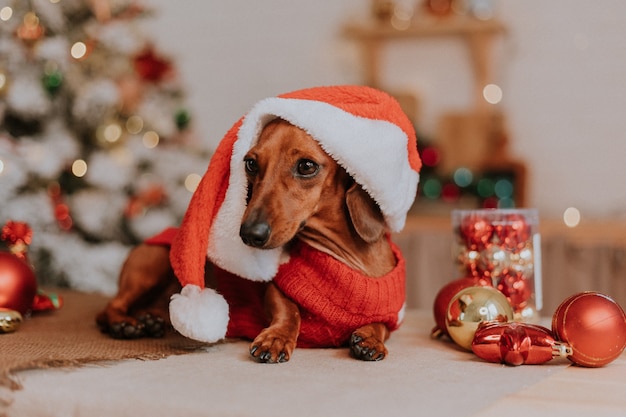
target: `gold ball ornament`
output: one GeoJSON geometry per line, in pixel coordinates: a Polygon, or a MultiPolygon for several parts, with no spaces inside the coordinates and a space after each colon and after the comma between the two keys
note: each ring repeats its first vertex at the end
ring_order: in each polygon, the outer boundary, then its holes
{"type": "Polygon", "coordinates": [[[0,308],[0,333],[10,333],[16,331],[19,327],[23,319],[21,314],[17,311],[10,309],[0,308]]]}
{"type": "Polygon", "coordinates": [[[501,292],[491,287],[480,287],[477,286],[464,289],[458,292],[451,300],[447,308],[446,321],[446,326],[447,332],[454,342],[467,350],[472,351],[472,342],[475,333],[479,325],[484,322],[508,322],[513,320],[514,316],[513,310],[506,298],[501,292]]]}

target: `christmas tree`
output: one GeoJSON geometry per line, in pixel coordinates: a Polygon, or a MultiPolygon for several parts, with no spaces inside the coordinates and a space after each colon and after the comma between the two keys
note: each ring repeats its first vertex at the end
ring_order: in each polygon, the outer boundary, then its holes
{"type": "Polygon", "coordinates": [[[196,186],[208,163],[208,154],[193,145],[189,114],[184,105],[184,94],[171,60],[161,55],[143,32],[140,23],[151,14],[134,0],[5,0],[0,3],[0,223],[11,220],[29,223],[34,233],[28,255],[40,284],[66,286],[82,290],[112,293],[116,288],[118,272],[131,246],[166,227],[178,224],[196,186]]]}

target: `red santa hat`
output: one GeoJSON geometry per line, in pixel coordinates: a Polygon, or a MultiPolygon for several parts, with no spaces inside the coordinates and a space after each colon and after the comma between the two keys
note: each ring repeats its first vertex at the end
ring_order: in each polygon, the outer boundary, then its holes
{"type": "Polygon", "coordinates": [[[224,337],[228,323],[228,305],[221,295],[204,286],[204,268],[207,256],[214,264],[231,273],[255,281],[271,281],[280,264],[288,261],[281,248],[266,250],[246,246],[239,237],[240,222],[246,207],[247,183],[243,162],[244,155],[256,142],[264,126],[273,119],[281,118],[306,131],[363,187],[378,204],[391,231],[401,231],[416,194],[421,162],[418,154],[414,128],[396,100],[384,92],[364,86],[332,86],[305,89],[261,100],[227,132],[214,153],[207,170],[194,194],[171,249],[171,262],[175,273],[183,286],[181,293],[173,296],[170,305],[170,315],[173,326],[183,335],[201,341],[214,342],[224,337]]]}

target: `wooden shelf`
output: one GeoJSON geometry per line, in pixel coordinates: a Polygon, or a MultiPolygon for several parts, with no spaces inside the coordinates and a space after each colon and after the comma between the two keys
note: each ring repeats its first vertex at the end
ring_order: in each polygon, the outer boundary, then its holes
{"type": "Polygon", "coordinates": [[[505,26],[500,22],[496,20],[487,20],[485,21],[467,17],[451,17],[447,18],[418,18],[413,20],[410,26],[403,30],[394,28],[391,24],[381,23],[373,20],[364,22],[360,22],[348,23],[344,28],[344,32],[347,36],[359,39],[372,39],[385,40],[399,38],[456,35],[469,36],[477,34],[499,34],[505,32],[505,26]]]}
{"type": "Polygon", "coordinates": [[[423,17],[414,19],[406,29],[396,29],[389,23],[383,23],[372,20],[368,21],[348,23],[343,30],[344,35],[361,43],[363,50],[364,72],[365,83],[373,87],[382,88],[380,64],[381,60],[381,50],[387,42],[402,39],[416,39],[429,37],[458,36],[466,40],[471,56],[475,79],[475,107],[479,110],[485,110],[489,107],[482,95],[483,87],[490,83],[492,78],[490,49],[493,38],[505,32],[505,26],[497,20],[480,20],[470,17],[452,16],[444,18],[433,18],[423,17]]]}

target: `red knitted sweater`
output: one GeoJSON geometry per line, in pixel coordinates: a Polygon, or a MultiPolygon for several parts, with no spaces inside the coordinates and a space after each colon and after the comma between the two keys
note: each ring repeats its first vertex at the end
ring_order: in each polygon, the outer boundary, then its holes
{"type": "MultiPolygon", "coordinates": [[[[400,326],[399,316],[405,301],[405,261],[398,247],[389,239],[397,263],[393,270],[384,276],[376,278],[368,277],[352,269],[329,255],[319,251],[300,241],[296,242],[290,253],[290,260],[280,266],[273,282],[282,292],[299,306],[302,320],[300,334],[297,343],[298,347],[338,347],[347,343],[353,331],[364,325],[377,322],[385,324],[391,332],[400,326]]],[[[228,301],[230,318],[226,336],[254,339],[268,324],[264,311],[263,300],[267,283],[253,281],[236,276],[217,267],[217,290],[228,301]]],[[[170,230],[146,241],[153,244],[169,244],[175,232],[170,230]]]]}

